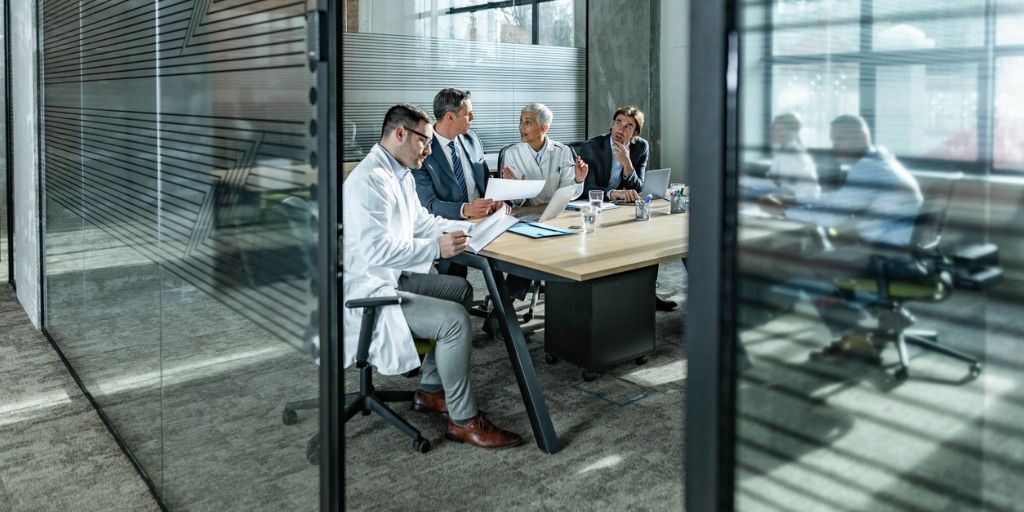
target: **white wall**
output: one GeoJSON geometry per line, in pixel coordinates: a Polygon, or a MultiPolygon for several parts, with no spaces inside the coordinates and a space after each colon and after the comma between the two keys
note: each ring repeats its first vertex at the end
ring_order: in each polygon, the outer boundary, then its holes
{"type": "Polygon", "coordinates": [[[15,199],[15,275],[18,297],[34,326],[40,328],[40,238],[39,199],[38,195],[39,175],[37,124],[37,105],[38,101],[36,63],[36,12],[34,0],[10,0],[10,35],[12,59],[10,70],[12,89],[9,104],[12,110],[14,195],[15,199]]]}
{"type": "Polygon", "coordinates": [[[688,93],[689,13],[690,0],[662,0],[660,20],[662,24],[660,32],[660,119],[661,137],[660,166],[672,168],[672,182],[689,182],[689,171],[685,167],[688,151],[687,122],[688,93]]]}

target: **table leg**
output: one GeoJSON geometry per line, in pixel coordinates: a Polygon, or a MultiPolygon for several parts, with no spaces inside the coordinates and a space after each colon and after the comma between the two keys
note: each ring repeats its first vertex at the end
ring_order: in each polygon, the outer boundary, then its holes
{"type": "Polygon", "coordinates": [[[480,256],[464,254],[455,259],[482,271],[490,294],[494,302],[495,313],[498,317],[500,326],[504,335],[505,343],[538,447],[546,453],[551,454],[560,451],[560,444],[549,414],[524,337],[503,277],[500,272],[495,271],[490,260],[480,256]]]}

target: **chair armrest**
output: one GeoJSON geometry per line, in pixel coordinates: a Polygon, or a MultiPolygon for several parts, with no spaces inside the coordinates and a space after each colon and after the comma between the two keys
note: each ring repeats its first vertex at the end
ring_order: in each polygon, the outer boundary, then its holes
{"type": "Polygon", "coordinates": [[[374,307],[401,304],[401,297],[397,296],[387,296],[383,297],[374,297],[349,300],[344,303],[347,308],[374,307]]]}

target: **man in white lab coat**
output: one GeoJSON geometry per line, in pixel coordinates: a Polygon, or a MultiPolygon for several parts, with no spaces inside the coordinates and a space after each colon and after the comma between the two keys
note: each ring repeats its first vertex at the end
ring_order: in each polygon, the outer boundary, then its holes
{"type": "MultiPolygon", "coordinates": [[[[400,374],[421,366],[412,338],[437,339],[437,348],[423,359],[420,385],[414,400],[414,410],[447,415],[446,438],[484,448],[498,448],[518,445],[523,441],[520,436],[494,426],[476,408],[469,371],[472,334],[468,312],[473,296],[471,285],[462,277],[427,274],[432,262],[439,257],[452,257],[464,251],[467,245],[469,224],[432,215],[421,205],[410,169],[419,168],[431,151],[432,128],[429,117],[422,109],[411,105],[395,105],[385,115],[380,143],[374,146],[346,180],[343,187],[344,257],[344,295],[349,298],[396,295],[402,298],[401,306],[385,307],[381,310],[369,352],[369,361],[381,374],[400,374]]],[[[344,310],[344,366],[354,363],[358,341],[361,309],[344,310]]]]}

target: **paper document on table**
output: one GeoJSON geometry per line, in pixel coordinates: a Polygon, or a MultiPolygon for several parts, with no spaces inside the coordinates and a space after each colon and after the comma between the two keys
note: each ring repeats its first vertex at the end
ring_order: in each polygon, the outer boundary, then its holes
{"type": "Polygon", "coordinates": [[[521,180],[513,179],[491,178],[488,181],[485,193],[485,198],[497,201],[503,201],[527,199],[531,199],[537,196],[543,189],[545,182],[544,180],[521,180]]]}
{"type": "Polygon", "coordinates": [[[471,237],[468,245],[470,250],[475,254],[484,248],[492,241],[518,222],[517,218],[506,213],[505,208],[499,208],[495,213],[471,228],[469,233],[471,237]]]}

